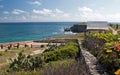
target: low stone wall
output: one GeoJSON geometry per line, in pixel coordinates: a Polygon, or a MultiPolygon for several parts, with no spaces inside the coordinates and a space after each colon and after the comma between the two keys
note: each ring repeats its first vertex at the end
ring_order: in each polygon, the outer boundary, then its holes
{"type": "Polygon", "coordinates": [[[80,53],[80,61],[82,66],[83,72],[84,70],[84,75],[107,75],[107,73],[103,71],[102,67],[101,67],[96,58],[96,57],[93,56],[93,55],[83,48],[82,47],[81,42],[79,39],[78,41],[80,53]]]}
{"type": "Polygon", "coordinates": [[[57,38],[53,39],[55,38],[49,38],[51,39],[40,40],[36,40],[32,42],[41,43],[62,43],[73,42],[77,42],[77,39],[55,39],[57,38]]]}

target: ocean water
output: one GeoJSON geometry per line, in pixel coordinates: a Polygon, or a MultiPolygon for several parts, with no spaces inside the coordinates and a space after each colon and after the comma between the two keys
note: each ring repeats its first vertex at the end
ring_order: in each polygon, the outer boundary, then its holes
{"type": "Polygon", "coordinates": [[[27,23],[27,22],[25,23],[0,23],[0,43],[10,42],[21,41],[35,40],[39,40],[49,38],[59,36],[70,35],[73,33],[66,33],[64,32],[64,28],[66,28],[70,27],[74,24],[79,23],[77,22],[33,22],[27,23]]]}

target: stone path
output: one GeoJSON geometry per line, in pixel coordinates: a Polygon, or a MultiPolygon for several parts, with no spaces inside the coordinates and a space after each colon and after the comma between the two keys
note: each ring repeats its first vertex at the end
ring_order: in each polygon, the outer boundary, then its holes
{"type": "Polygon", "coordinates": [[[33,51],[33,53],[29,55],[31,55],[42,54],[45,50],[46,49],[42,50],[37,50],[33,51]]]}
{"type": "Polygon", "coordinates": [[[0,49],[0,51],[6,51],[4,49],[0,49]]]}
{"type": "Polygon", "coordinates": [[[119,33],[111,27],[109,25],[109,29],[113,31],[111,32],[115,35],[119,33]]]}

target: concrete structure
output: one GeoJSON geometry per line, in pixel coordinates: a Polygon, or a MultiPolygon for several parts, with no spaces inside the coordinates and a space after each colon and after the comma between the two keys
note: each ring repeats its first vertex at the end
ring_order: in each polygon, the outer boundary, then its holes
{"type": "Polygon", "coordinates": [[[105,31],[109,30],[108,23],[109,22],[103,21],[90,21],[86,22],[78,24],[73,25],[70,29],[71,29],[71,31],[76,33],[90,31],[105,31]]]}
{"type": "Polygon", "coordinates": [[[105,21],[88,21],[87,24],[87,30],[109,30],[108,25],[109,24],[105,21]]]}

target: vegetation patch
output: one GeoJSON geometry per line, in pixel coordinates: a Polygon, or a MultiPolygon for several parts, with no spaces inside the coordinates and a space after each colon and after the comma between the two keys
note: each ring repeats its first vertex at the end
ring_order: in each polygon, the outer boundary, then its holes
{"type": "MultiPolygon", "coordinates": [[[[42,55],[33,56],[29,55],[26,55],[21,52],[17,54],[18,55],[14,58],[9,58],[8,63],[8,68],[4,69],[6,70],[2,70],[1,69],[0,74],[5,75],[9,75],[7,74],[12,75],[49,75],[49,73],[52,74],[52,73],[56,73],[56,74],[58,73],[58,75],[62,74],[63,70],[64,70],[66,71],[63,71],[67,73],[69,72],[67,71],[72,71],[73,69],[70,69],[72,65],[73,67],[74,65],[74,69],[75,67],[77,63],[74,58],[75,57],[77,56],[78,50],[78,44],[73,42],[70,42],[63,45],[64,44],[62,44],[58,46],[51,46],[53,47],[43,53],[42,55]],[[65,69],[68,69],[69,70],[65,70],[65,69]],[[57,72],[58,70],[59,72],[57,72]],[[54,47],[56,48],[53,48],[54,47]]],[[[77,73],[76,75],[78,75],[77,73]]]]}
{"type": "Polygon", "coordinates": [[[118,38],[119,38],[119,35],[114,35],[111,33],[94,33],[96,34],[91,34],[87,37],[90,37],[89,40],[85,40],[83,43],[83,46],[89,50],[92,54],[96,56],[100,64],[103,66],[104,70],[105,71],[109,73],[111,75],[115,75],[113,74],[120,75],[119,68],[120,70],[120,42],[118,38]],[[101,44],[101,42],[103,42],[104,40],[104,43],[101,44]],[[88,46],[91,45],[91,47],[88,46]],[[93,40],[95,41],[92,41],[93,40]]]}
{"type": "Polygon", "coordinates": [[[55,50],[49,52],[45,52],[43,55],[45,60],[45,62],[53,61],[65,59],[67,58],[71,58],[76,56],[78,52],[78,45],[75,43],[71,42],[66,45],[55,50]]]}

